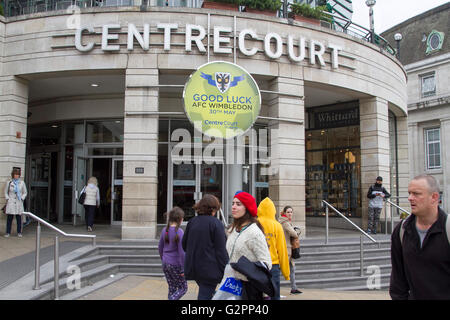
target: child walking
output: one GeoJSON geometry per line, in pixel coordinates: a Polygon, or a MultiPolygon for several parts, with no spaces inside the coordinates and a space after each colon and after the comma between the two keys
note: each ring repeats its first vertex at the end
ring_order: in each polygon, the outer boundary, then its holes
{"type": "Polygon", "coordinates": [[[183,230],[180,227],[184,217],[184,211],[178,207],[174,207],[168,214],[168,222],[166,227],[162,231],[159,243],[159,252],[162,262],[163,270],[169,287],[168,296],[168,300],[178,300],[186,293],[188,288],[184,273],[184,265],[185,253],[182,247],[183,230]]]}

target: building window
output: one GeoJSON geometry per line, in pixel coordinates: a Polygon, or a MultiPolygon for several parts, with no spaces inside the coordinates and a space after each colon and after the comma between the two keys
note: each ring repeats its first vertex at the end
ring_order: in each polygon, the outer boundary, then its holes
{"type": "Polygon", "coordinates": [[[422,97],[428,97],[436,94],[436,91],[435,74],[433,73],[425,75],[421,75],[421,83],[422,97]]]}
{"type": "Polygon", "coordinates": [[[440,147],[441,143],[440,138],[440,128],[434,128],[425,130],[426,149],[427,165],[427,169],[432,169],[441,168],[441,154],[440,147]]]}

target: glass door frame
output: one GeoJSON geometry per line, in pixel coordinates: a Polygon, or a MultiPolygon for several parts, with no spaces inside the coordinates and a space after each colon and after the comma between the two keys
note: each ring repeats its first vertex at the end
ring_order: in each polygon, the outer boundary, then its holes
{"type": "MultiPolygon", "coordinates": [[[[169,167],[168,177],[168,184],[167,203],[167,207],[169,211],[173,206],[173,189],[174,185],[173,184],[174,180],[173,178],[174,166],[178,164],[172,162],[171,156],[169,151],[168,162],[169,162],[168,169],[169,167]]],[[[202,165],[207,164],[205,161],[201,163],[192,163],[195,167],[195,183],[194,200],[196,204],[202,197],[201,186],[201,171],[202,165]]],[[[226,180],[227,175],[226,174],[226,166],[223,161],[215,162],[214,165],[222,165],[222,173],[221,177],[222,181],[222,200],[221,198],[222,206],[222,210],[226,211],[223,205],[227,195],[226,188],[227,183],[226,180]]]]}
{"type": "Polygon", "coordinates": [[[76,226],[77,222],[77,217],[81,217],[83,212],[82,210],[83,206],[78,203],[79,196],[84,186],[86,185],[89,174],[92,172],[92,165],[89,165],[89,170],[86,165],[91,160],[90,157],[75,155],[74,154],[73,171],[72,182],[73,188],[72,192],[73,195],[72,206],[73,226],[76,226]],[[85,161],[85,168],[84,173],[85,175],[84,180],[85,180],[82,186],[78,186],[79,160],[85,161]]]}
{"type": "MultiPolygon", "coordinates": [[[[112,172],[110,184],[111,188],[111,192],[113,192],[114,181],[114,165],[116,161],[123,161],[123,156],[83,156],[75,155],[74,158],[73,183],[73,201],[75,201],[75,211],[72,205],[73,224],[75,227],[76,223],[76,216],[81,217],[81,210],[82,206],[78,202],[79,191],[80,193],[82,189],[81,187],[80,189],[77,183],[78,171],[78,160],[81,159],[87,161],[92,161],[96,159],[111,159],[112,163],[112,172]]],[[[110,224],[113,225],[121,225],[121,221],[113,221],[113,201],[111,196],[111,201],[110,224]]],[[[85,185],[87,182],[88,177],[92,175],[92,165],[89,165],[89,167],[86,171],[86,178],[85,185]]]]}
{"type": "MultiPolygon", "coordinates": [[[[26,175],[27,180],[26,181],[29,189],[28,194],[27,200],[28,202],[26,210],[31,210],[31,194],[33,186],[32,185],[32,159],[43,158],[44,155],[48,155],[49,161],[48,168],[47,193],[47,211],[44,218],[45,220],[49,221],[50,217],[50,209],[51,191],[50,193],[52,182],[51,177],[52,161],[51,156],[51,152],[37,152],[33,153],[28,157],[29,161],[27,166],[26,175]]],[[[37,212],[31,212],[37,215],[40,214],[37,212]]]]}
{"type": "MultiPolygon", "coordinates": [[[[115,186],[121,184],[116,184],[116,170],[115,172],[116,164],[120,161],[122,161],[122,171],[123,169],[123,164],[124,162],[123,157],[117,158],[119,157],[114,157],[116,158],[112,158],[112,164],[111,185],[111,225],[122,225],[122,220],[114,220],[114,202],[116,201],[116,197],[115,186]]],[[[122,193],[121,197],[123,197],[123,170],[122,173],[122,180],[121,178],[122,193]]]]}

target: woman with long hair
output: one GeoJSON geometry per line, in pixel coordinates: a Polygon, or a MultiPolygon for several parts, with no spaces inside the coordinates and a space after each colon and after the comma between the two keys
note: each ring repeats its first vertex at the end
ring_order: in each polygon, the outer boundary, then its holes
{"type": "MultiPolygon", "coordinates": [[[[229,230],[229,234],[226,245],[229,256],[229,263],[237,263],[242,256],[245,256],[249,261],[254,262],[260,261],[264,263],[270,271],[272,265],[271,256],[268,247],[263,227],[259,222],[257,218],[257,207],[256,202],[253,196],[246,192],[238,191],[233,198],[232,209],[233,222],[229,230]]],[[[242,281],[244,292],[243,299],[250,300],[259,300],[263,299],[262,292],[255,291],[249,282],[246,276],[231,268],[230,273],[233,277],[242,281]]]]}
{"type": "Polygon", "coordinates": [[[290,206],[285,206],[281,214],[279,221],[283,228],[285,236],[288,254],[289,260],[290,272],[291,294],[299,294],[303,293],[297,288],[295,281],[295,263],[292,259],[292,246],[291,241],[299,238],[299,235],[292,224],[293,208],[290,206]]]}
{"type": "Polygon", "coordinates": [[[158,247],[163,266],[163,270],[169,287],[168,294],[168,300],[178,300],[186,293],[188,288],[186,280],[184,276],[184,264],[185,254],[182,248],[183,231],[180,227],[184,217],[184,212],[180,207],[175,207],[168,212],[167,226],[162,231],[158,247]]]}

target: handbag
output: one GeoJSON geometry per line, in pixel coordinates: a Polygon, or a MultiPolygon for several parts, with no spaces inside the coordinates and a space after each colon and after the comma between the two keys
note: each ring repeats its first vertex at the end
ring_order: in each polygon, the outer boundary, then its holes
{"type": "Polygon", "coordinates": [[[300,249],[301,248],[294,248],[292,249],[292,253],[291,255],[293,259],[297,259],[301,258],[300,249]]]}
{"type": "Polygon", "coordinates": [[[82,190],[78,199],[78,203],[82,205],[84,205],[84,203],[86,196],[85,188],[82,189],[84,190],[82,190]]]}
{"type": "Polygon", "coordinates": [[[234,277],[233,270],[229,263],[225,266],[224,275],[224,279],[221,283],[219,288],[213,296],[212,300],[242,300],[242,294],[243,286],[242,281],[234,277]]]}
{"type": "Polygon", "coordinates": [[[6,214],[6,204],[1,208],[3,209],[1,209],[4,214],[6,214]]]}
{"type": "Polygon", "coordinates": [[[293,259],[299,259],[301,257],[300,252],[300,242],[298,238],[291,238],[292,251],[291,255],[293,259]]]}

